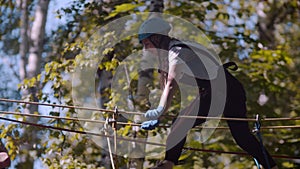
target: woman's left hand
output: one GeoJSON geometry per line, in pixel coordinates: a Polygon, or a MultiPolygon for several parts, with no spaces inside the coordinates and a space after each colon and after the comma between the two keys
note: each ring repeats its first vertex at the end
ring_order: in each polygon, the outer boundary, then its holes
{"type": "Polygon", "coordinates": [[[149,120],[155,120],[159,118],[159,117],[163,112],[163,108],[162,106],[158,106],[156,109],[148,110],[145,114],[144,116],[149,120]]]}

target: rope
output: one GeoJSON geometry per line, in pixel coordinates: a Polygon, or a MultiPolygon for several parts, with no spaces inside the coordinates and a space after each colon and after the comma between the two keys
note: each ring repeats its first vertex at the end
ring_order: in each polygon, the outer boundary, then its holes
{"type": "MultiPolygon", "coordinates": [[[[224,154],[238,155],[241,156],[251,156],[248,153],[244,152],[227,151],[217,150],[213,150],[203,149],[197,148],[185,147],[182,149],[196,151],[211,153],[224,154]]],[[[291,159],[300,159],[300,157],[299,156],[295,156],[279,155],[272,155],[270,156],[274,158],[291,159]]]]}
{"type": "MultiPolygon", "coordinates": [[[[264,130],[269,129],[295,129],[300,128],[300,125],[289,125],[285,126],[266,126],[259,128],[262,129],[266,129],[264,130]]],[[[217,126],[219,127],[207,127],[199,126],[194,128],[203,129],[222,129],[226,130],[224,129],[229,129],[229,127],[217,126]]],[[[160,127],[166,127],[164,126],[157,126],[160,127]]],[[[168,125],[167,127],[169,127],[168,125]]]]}
{"type": "MultiPolygon", "coordinates": [[[[107,121],[95,120],[79,118],[66,117],[54,116],[43,115],[33,114],[26,114],[18,112],[2,111],[0,111],[0,114],[13,115],[24,116],[40,118],[47,118],[61,120],[65,120],[78,121],[85,122],[98,123],[105,124],[106,122],[107,121]]],[[[295,129],[300,128],[300,125],[289,125],[287,126],[266,126],[260,128],[262,129],[295,129]]],[[[228,127],[221,127],[223,126],[213,127],[199,126],[194,128],[201,129],[223,129],[225,130],[230,128],[228,127]]],[[[118,125],[122,125],[137,126],[135,127],[141,126],[141,124],[133,123],[117,122],[118,125]]],[[[172,126],[156,126],[159,128],[169,128],[172,126]]]]}
{"type": "MultiPolygon", "coordinates": [[[[95,111],[99,111],[111,113],[114,113],[114,110],[112,110],[97,108],[86,107],[74,106],[62,105],[46,103],[42,103],[36,102],[26,101],[18,100],[8,99],[0,98],[0,101],[6,102],[19,103],[27,104],[38,105],[48,106],[55,107],[68,108],[77,109],[86,110],[95,111]]],[[[125,111],[120,111],[119,109],[119,113],[122,114],[129,114],[144,115],[144,113],[135,112],[125,111]]]]}
{"type": "Polygon", "coordinates": [[[48,118],[60,120],[66,120],[79,121],[88,122],[101,123],[105,123],[105,121],[95,120],[86,119],[78,118],[67,117],[53,116],[44,115],[32,114],[26,114],[17,112],[1,111],[0,110],[0,114],[14,115],[25,116],[31,117],[42,118],[48,118]]]}
{"type": "Polygon", "coordinates": [[[116,164],[115,162],[115,167],[116,169],[120,168],[118,166],[117,149],[117,126],[118,110],[116,106],[115,109],[113,116],[113,119],[114,123],[113,121],[112,126],[114,133],[114,144],[115,158],[116,164]]]}
{"type": "MultiPolygon", "coordinates": [[[[105,137],[107,138],[107,142],[108,146],[110,159],[111,161],[112,169],[115,169],[114,161],[113,157],[112,153],[113,154],[111,149],[110,138],[109,137],[105,137]]],[[[108,134],[107,130],[109,121],[107,120],[109,120],[107,116],[104,127],[105,132],[106,136],[108,134]]]]}
{"type": "Polygon", "coordinates": [[[300,125],[294,125],[292,126],[269,126],[261,127],[261,129],[287,129],[287,128],[291,129],[300,128],[300,125]]]}
{"type": "Polygon", "coordinates": [[[287,121],[296,120],[300,120],[300,117],[293,117],[289,118],[271,118],[261,119],[261,121],[287,121]]]}
{"type": "MultiPolygon", "coordinates": [[[[44,103],[25,101],[0,98],[0,101],[6,102],[10,102],[28,104],[39,105],[55,107],[68,108],[78,109],[96,111],[100,111],[104,112],[113,113],[115,112],[115,110],[111,110],[98,108],[82,107],[76,106],[72,106],[53,104],[44,103]]],[[[176,118],[203,119],[216,120],[220,120],[243,121],[250,121],[255,122],[256,120],[257,119],[243,118],[233,118],[219,117],[215,117],[197,116],[187,116],[181,115],[183,116],[177,116],[178,117],[176,118]]],[[[300,117],[295,117],[291,118],[269,118],[261,119],[261,121],[285,121],[296,120],[300,120],[300,117]]],[[[119,114],[129,114],[140,115],[144,115],[144,113],[118,110],[119,114]]],[[[166,116],[172,118],[177,117],[175,116],[166,116]]]]}
{"type": "MultiPolygon", "coordinates": [[[[85,122],[100,123],[105,124],[105,121],[97,120],[86,119],[80,118],[65,117],[55,116],[42,115],[34,114],[26,114],[17,112],[1,111],[0,110],[0,114],[15,115],[24,116],[40,118],[49,118],[61,120],[65,120],[80,121],[85,122]]],[[[117,124],[123,125],[140,126],[140,124],[128,123],[121,122],[117,122],[117,124]]]]}
{"type": "Polygon", "coordinates": [[[243,118],[234,118],[218,117],[214,117],[198,116],[187,116],[181,115],[183,116],[178,116],[178,118],[182,118],[195,119],[200,119],[215,120],[224,120],[239,121],[251,121],[255,122],[255,119],[243,118]]]}
{"type": "MultiPolygon", "coordinates": [[[[36,127],[49,129],[56,130],[65,131],[74,133],[91,135],[103,137],[113,138],[113,136],[103,134],[93,133],[94,132],[81,131],[69,129],[58,127],[49,126],[23,121],[1,117],[0,116],[0,120],[3,120],[17,123],[34,126],[36,127]]],[[[182,149],[188,150],[205,152],[223,154],[228,154],[244,156],[251,156],[247,153],[243,152],[223,151],[219,150],[214,150],[202,149],[189,147],[185,147],[182,149]]],[[[138,140],[129,139],[121,137],[118,137],[119,140],[128,141],[132,141],[134,142],[147,144],[157,146],[167,146],[164,144],[144,141],[138,140]]],[[[293,159],[300,159],[300,157],[298,156],[277,155],[276,155],[270,155],[274,158],[293,159]]]]}

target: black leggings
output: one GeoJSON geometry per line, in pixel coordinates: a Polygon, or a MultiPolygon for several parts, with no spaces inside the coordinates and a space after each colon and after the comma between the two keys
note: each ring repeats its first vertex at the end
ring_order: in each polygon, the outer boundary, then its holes
{"type": "MultiPolygon", "coordinates": [[[[165,159],[174,162],[176,165],[177,163],[184,145],[186,141],[186,137],[189,130],[194,127],[206,121],[202,119],[195,120],[191,119],[178,118],[173,124],[169,136],[168,134],[167,143],[167,149],[165,159]],[[190,128],[185,126],[189,126],[190,124],[190,128]]],[[[231,121],[227,121],[230,130],[232,135],[237,144],[244,150],[259,161],[259,162],[264,168],[268,168],[268,167],[259,143],[255,136],[250,131],[247,121],[231,121]]],[[[227,82],[227,94],[225,106],[223,114],[225,117],[238,118],[246,118],[246,105],[245,92],[241,84],[233,77],[229,74],[226,74],[227,82]]],[[[211,103],[211,92],[207,92],[204,94],[200,94],[200,98],[196,98],[193,103],[192,103],[179,114],[183,115],[194,115],[193,112],[197,111],[199,116],[207,116],[211,103]],[[200,105],[196,105],[199,103],[199,99],[200,99],[200,105]],[[195,107],[199,107],[198,111],[195,107]]],[[[270,167],[277,166],[275,162],[266,150],[270,167]]]]}

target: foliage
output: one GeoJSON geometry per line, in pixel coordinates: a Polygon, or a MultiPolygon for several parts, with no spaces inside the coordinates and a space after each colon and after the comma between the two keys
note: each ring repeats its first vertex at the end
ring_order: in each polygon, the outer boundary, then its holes
{"type": "MultiPolygon", "coordinates": [[[[244,84],[247,93],[249,117],[253,117],[258,113],[261,118],[276,117],[299,117],[300,113],[299,100],[300,100],[299,79],[300,68],[299,51],[299,12],[293,10],[299,5],[296,0],[279,2],[275,7],[271,0],[263,2],[265,6],[263,13],[275,17],[285,17],[274,24],[275,47],[271,46],[259,36],[259,30],[256,26],[260,21],[256,13],[258,2],[241,0],[242,1],[230,0],[225,1],[213,0],[197,0],[191,1],[177,0],[173,1],[165,0],[165,12],[188,20],[204,32],[215,46],[222,61],[237,61],[240,70],[232,73],[244,84]],[[276,16],[275,11],[280,8],[289,12],[276,16]],[[267,96],[268,100],[264,103],[259,102],[260,96],[267,96]]],[[[76,0],[70,6],[57,10],[57,18],[67,18],[66,22],[53,31],[46,40],[42,73],[35,78],[27,79],[18,86],[21,88],[29,88],[36,85],[52,89],[47,92],[40,90],[37,95],[40,102],[73,105],[70,80],[76,64],[75,58],[81,58],[80,53],[89,37],[100,27],[120,17],[141,11],[147,2],[141,1],[92,1],[76,0]]],[[[38,138],[35,149],[29,152],[21,148],[32,138],[21,131],[32,129],[24,125],[3,123],[1,127],[1,138],[4,138],[11,157],[17,163],[28,158],[39,159],[49,168],[109,168],[107,153],[94,143],[89,135],[51,130],[39,129],[34,137],[38,138]]],[[[233,155],[224,155],[190,151],[185,151],[181,157],[182,163],[177,168],[253,168],[254,162],[249,156],[241,157],[233,155]]],[[[18,22],[19,10],[13,1],[6,0],[1,3],[1,26],[0,30],[1,48],[6,55],[16,55],[18,51],[18,32],[18,22]]],[[[298,129],[269,129],[263,131],[265,145],[271,154],[283,154],[293,156],[299,156],[299,148],[300,142],[298,129]]],[[[105,58],[99,66],[99,71],[105,70],[114,73],[122,60],[134,51],[141,48],[134,37],[128,37],[115,46],[104,51],[105,58]]],[[[216,131],[212,137],[204,144],[194,139],[198,132],[194,129],[189,136],[187,146],[200,148],[229,151],[241,151],[234,143],[228,131],[216,131]]],[[[82,131],[84,124],[76,121],[39,119],[38,123],[82,131]]],[[[77,112],[73,109],[53,108],[48,109],[48,115],[70,117],[78,117],[77,112]]],[[[296,161],[276,159],[280,168],[295,168],[300,165],[296,161]]],[[[299,121],[278,121],[274,122],[263,122],[263,126],[280,125],[299,125],[299,121]]],[[[103,91],[110,97],[110,101],[106,103],[107,108],[111,109],[118,98],[116,94],[107,89],[103,91]]],[[[130,127],[120,126],[119,135],[130,135],[130,127]]],[[[163,137],[166,130],[158,129],[150,134],[163,137]]],[[[129,74],[134,80],[131,86],[135,92],[137,78],[134,73],[129,74]]],[[[180,100],[175,100],[175,106],[170,110],[176,115],[180,100]]],[[[120,166],[125,167],[126,158],[119,158],[120,166]]],[[[150,89],[158,88],[159,84],[156,80],[150,89]]],[[[31,119],[18,116],[12,116],[23,121],[31,119]]],[[[22,111],[22,105],[18,105],[15,111],[22,111]]],[[[148,162],[152,162],[157,158],[147,158],[148,162]]],[[[109,37],[114,38],[114,33],[110,31],[109,37]]],[[[110,42],[98,42],[104,45],[110,42]]],[[[164,123],[171,123],[167,118],[164,123]]],[[[155,148],[153,152],[162,150],[155,148]]],[[[132,70],[134,65],[127,69],[132,70]]],[[[271,18],[267,18],[271,22],[271,18]]],[[[5,93],[1,92],[1,96],[5,93]]]]}

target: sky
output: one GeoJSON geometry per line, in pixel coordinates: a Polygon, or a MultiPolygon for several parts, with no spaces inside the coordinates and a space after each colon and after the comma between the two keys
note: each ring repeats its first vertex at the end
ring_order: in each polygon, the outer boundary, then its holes
{"type": "Polygon", "coordinates": [[[51,31],[56,29],[59,25],[64,24],[67,18],[66,19],[63,15],[60,19],[55,16],[57,16],[56,11],[62,8],[65,8],[71,5],[74,0],[51,0],[49,6],[47,20],[46,28],[46,32],[48,35],[51,31]]]}

